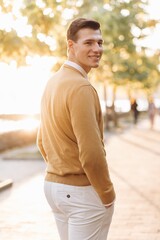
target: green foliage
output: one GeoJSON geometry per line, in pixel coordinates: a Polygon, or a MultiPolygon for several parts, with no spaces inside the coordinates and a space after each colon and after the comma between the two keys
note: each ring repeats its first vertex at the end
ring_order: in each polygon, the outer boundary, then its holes
{"type": "Polygon", "coordinates": [[[30,27],[30,35],[24,34],[22,37],[12,26],[9,31],[5,29],[0,29],[0,60],[8,62],[12,59],[16,59],[19,64],[25,64],[25,60],[26,56],[32,56],[36,55],[47,56],[54,56],[59,57],[58,63],[54,66],[54,70],[57,69],[66,57],[66,30],[69,22],[72,19],[80,16],[94,18],[100,21],[104,40],[104,52],[101,66],[97,72],[97,80],[100,72],[101,77],[100,81],[106,81],[106,79],[116,86],[121,85],[128,85],[128,83],[134,84],[138,82],[138,86],[145,89],[153,89],[160,83],[158,66],[159,62],[159,55],[155,53],[152,57],[147,57],[145,49],[137,49],[136,41],[145,37],[143,29],[154,28],[157,23],[155,20],[147,20],[147,14],[145,11],[145,5],[148,3],[144,0],[89,0],[68,0],[64,1],[52,0],[23,0],[20,11],[18,16],[13,10],[14,8],[14,2],[10,1],[7,5],[5,0],[0,0],[1,11],[5,14],[10,13],[15,21],[16,20],[21,17],[27,17],[27,26],[30,27]]]}

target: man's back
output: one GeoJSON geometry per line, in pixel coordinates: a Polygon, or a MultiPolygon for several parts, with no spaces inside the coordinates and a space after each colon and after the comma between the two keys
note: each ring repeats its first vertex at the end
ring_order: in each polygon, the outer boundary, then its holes
{"type": "MultiPolygon", "coordinates": [[[[82,167],[82,163],[79,158],[79,150],[81,149],[81,145],[86,144],[85,148],[89,147],[93,147],[94,138],[93,141],[90,135],[89,137],[89,141],[86,141],[87,137],[85,136],[88,126],[86,123],[84,126],[83,122],[85,122],[83,118],[83,114],[79,114],[81,110],[82,113],[84,108],[85,110],[85,105],[88,107],[88,100],[84,106],[82,103],[82,98],[81,94],[86,94],[88,99],[90,98],[95,99],[89,109],[92,110],[92,107],[98,111],[93,114],[95,114],[100,126],[98,127],[102,127],[102,120],[100,112],[99,103],[95,89],[91,85],[78,71],[74,69],[67,66],[63,66],[49,81],[46,87],[42,100],[42,105],[41,118],[43,126],[41,127],[43,138],[47,140],[43,142],[43,146],[47,155],[48,166],[47,169],[47,179],[54,181],[64,182],[64,180],[67,184],[84,185],[90,185],[87,177],[86,176],[82,167]],[[81,142],[78,143],[75,134],[75,124],[73,129],[74,119],[79,126],[79,122],[83,125],[83,129],[81,131],[82,139],[81,137],[81,142]],[[70,175],[73,177],[68,177],[70,175]],[[78,114],[79,118],[77,119],[78,114]]],[[[90,115],[89,119],[86,119],[90,126],[93,124],[92,115],[90,115]]]]}

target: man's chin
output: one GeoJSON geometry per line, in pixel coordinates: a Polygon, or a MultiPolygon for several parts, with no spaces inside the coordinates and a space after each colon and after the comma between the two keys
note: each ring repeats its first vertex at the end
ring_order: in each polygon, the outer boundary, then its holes
{"type": "Polygon", "coordinates": [[[95,68],[99,67],[99,63],[95,64],[91,67],[93,68],[95,68]]]}

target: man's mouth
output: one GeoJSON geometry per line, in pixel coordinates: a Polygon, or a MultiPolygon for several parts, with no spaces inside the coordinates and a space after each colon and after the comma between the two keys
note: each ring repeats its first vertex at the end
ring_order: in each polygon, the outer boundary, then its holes
{"type": "Polygon", "coordinates": [[[100,55],[92,55],[88,57],[98,60],[100,60],[100,55]]]}

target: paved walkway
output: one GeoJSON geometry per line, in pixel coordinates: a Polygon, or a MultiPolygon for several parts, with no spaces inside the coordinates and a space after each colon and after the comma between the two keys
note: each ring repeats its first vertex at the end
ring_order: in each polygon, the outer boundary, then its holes
{"type": "MultiPolygon", "coordinates": [[[[157,116],[155,130],[150,130],[148,121],[144,120],[135,127],[131,127],[124,131],[119,130],[110,134],[106,133],[106,140],[108,163],[110,167],[111,177],[115,186],[117,197],[115,211],[108,238],[108,240],[160,240],[160,120],[157,116]]],[[[0,192],[0,240],[59,240],[55,223],[50,209],[45,199],[43,192],[43,177],[45,165],[42,160],[34,158],[33,160],[22,159],[17,159],[15,153],[12,155],[10,151],[11,161],[8,154],[7,159],[0,159],[0,176],[12,178],[14,182],[13,186],[6,190],[0,192]]]]}

